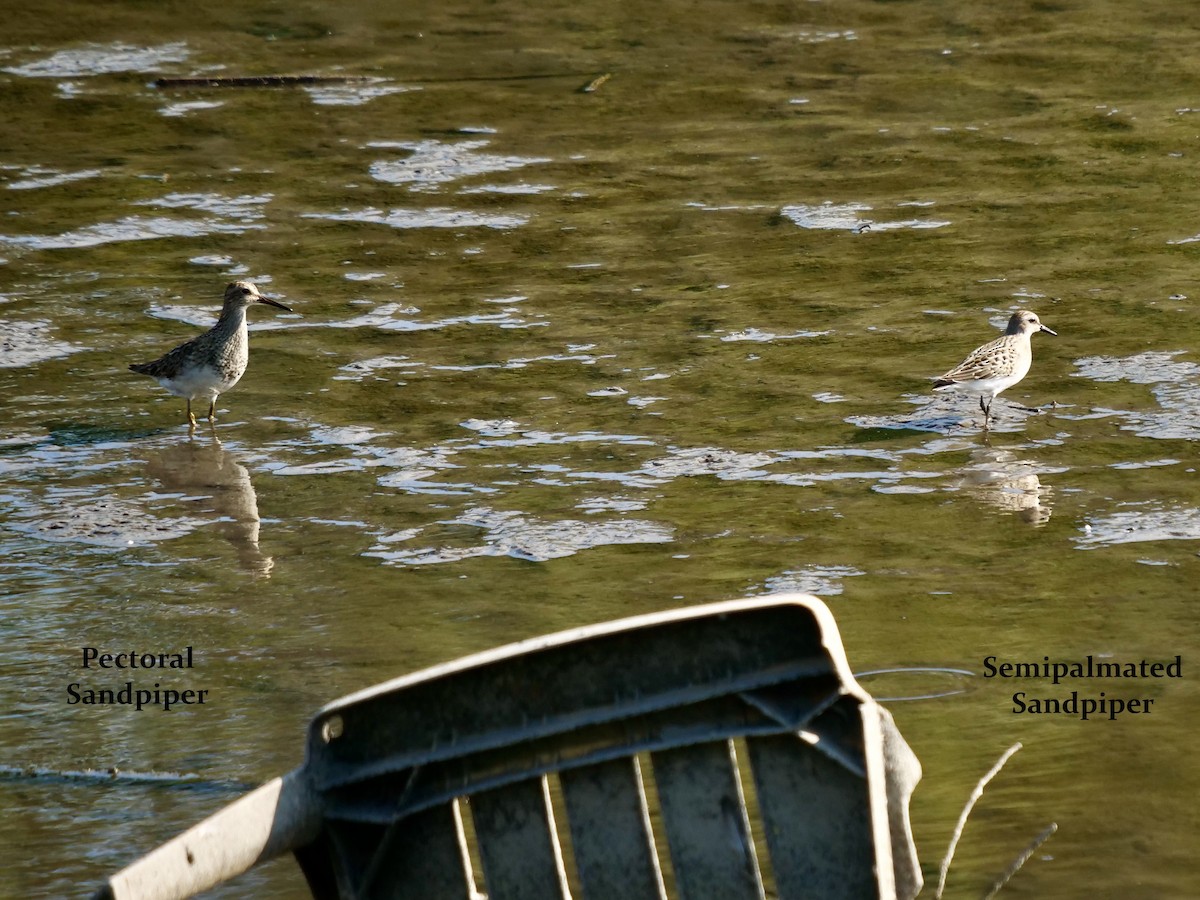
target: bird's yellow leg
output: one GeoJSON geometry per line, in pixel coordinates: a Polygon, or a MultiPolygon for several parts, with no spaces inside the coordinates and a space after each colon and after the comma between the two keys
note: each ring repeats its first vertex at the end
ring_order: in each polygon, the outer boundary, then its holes
{"type": "Polygon", "coordinates": [[[210,405],[207,418],[209,422],[215,422],[215,402],[216,398],[215,397],[210,401],[210,405]]]}
{"type": "Polygon", "coordinates": [[[190,397],[187,401],[187,414],[191,428],[195,428],[197,423],[194,415],[191,408],[191,402],[190,397]]]}

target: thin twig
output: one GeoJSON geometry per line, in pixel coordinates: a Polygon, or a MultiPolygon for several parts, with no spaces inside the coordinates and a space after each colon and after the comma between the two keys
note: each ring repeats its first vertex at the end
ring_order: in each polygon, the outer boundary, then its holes
{"type": "Polygon", "coordinates": [[[996,895],[1046,840],[1057,831],[1057,823],[1052,823],[1039,834],[996,880],[982,900],[992,900],[996,895]]]}
{"type": "Polygon", "coordinates": [[[974,806],[981,796],[985,787],[1000,770],[1014,753],[1021,749],[1022,745],[1018,742],[1008,749],[986,775],[977,784],[962,811],[956,825],[944,859],[940,869],[938,886],[934,896],[934,900],[939,900],[942,896],[948,871],[958,842],[961,837],[967,819],[974,806]]]}
{"type": "Polygon", "coordinates": [[[169,78],[159,78],[154,83],[155,87],[162,89],[188,87],[272,87],[302,85],[353,84],[372,80],[367,76],[326,76],[304,75],[264,75],[262,76],[228,76],[169,78]]]}
{"type": "Polygon", "coordinates": [[[0,781],[9,780],[56,784],[113,784],[122,786],[149,787],[195,791],[246,793],[256,788],[255,784],[230,781],[204,780],[190,773],[168,773],[149,771],[123,771],[114,767],[102,770],[93,769],[65,770],[34,766],[19,767],[0,763],[0,781]]]}
{"type": "MultiPolygon", "coordinates": [[[[158,89],[184,88],[242,88],[302,86],[364,83],[389,80],[380,76],[263,75],[259,76],[208,76],[159,78],[152,83],[158,89]]],[[[581,77],[590,74],[583,72],[552,72],[544,73],[505,75],[459,76],[448,78],[424,78],[408,80],[404,83],[417,85],[521,81],[572,78],[581,77]]],[[[585,88],[594,84],[593,90],[609,79],[610,73],[589,80],[585,88]]]]}

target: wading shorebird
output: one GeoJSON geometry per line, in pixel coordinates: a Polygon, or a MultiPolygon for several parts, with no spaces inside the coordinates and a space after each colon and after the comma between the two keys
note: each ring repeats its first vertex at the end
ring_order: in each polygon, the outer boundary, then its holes
{"type": "Polygon", "coordinates": [[[1032,361],[1031,336],[1040,331],[1057,336],[1056,332],[1041,323],[1037,315],[1027,310],[1018,310],[1011,317],[1004,335],[975,349],[957,366],[934,380],[933,387],[935,391],[957,390],[980,394],[980,407],[985,416],[984,427],[988,424],[992,402],[1000,393],[1021,381],[1029,371],[1032,361]]]}
{"type": "Polygon", "coordinates": [[[226,286],[221,314],[217,322],[210,330],[170,351],[159,359],[146,363],[129,365],[130,370],[154,378],[172,394],[187,399],[187,415],[191,426],[195,427],[196,419],[192,411],[192,400],[209,400],[208,421],[215,422],[215,404],[218,396],[235,386],[246,370],[248,359],[248,335],[246,311],[254,302],[262,303],[290,312],[292,308],[260,294],[256,286],[250,282],[238,281],[226,286]]]}

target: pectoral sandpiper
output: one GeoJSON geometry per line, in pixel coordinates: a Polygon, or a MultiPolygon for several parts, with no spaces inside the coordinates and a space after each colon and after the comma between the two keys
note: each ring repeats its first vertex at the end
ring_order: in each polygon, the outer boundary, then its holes
{"type": "Polygon", "coordinates": [[[197,424],[192,409],[193,399],[209,400],[208,421],[215,421],[215,405],[217,397],[234,386],[244,374],[248,361],[248,335],[246,309],[256,301],[290,312],[290,307],[262,295],[251,282],[238,281],[228,284],[225,290],[223,307],[218,321],[209,331],[173,349],[159,359],[146,363],[129,365],[132,371],[152,377],[172,394],[187,399],[187,417],[192,427],[197,424]]]}
{"type": "Polygon", "coordinates": [[[934,380],[933,387],[935,391],[958,390],[980,394],[980,407],[985,415],[984,424],[986,429],[992,403],[997,395],[1021,381],[1029,371],[1032,360],[1031,336],[1039,331],[1058,336],[1056,332],[1041,323],[1037,315],[1027,310],[1018,310],[1011,317],[1004,335],[972,351],[962,363],[934,380]]]}

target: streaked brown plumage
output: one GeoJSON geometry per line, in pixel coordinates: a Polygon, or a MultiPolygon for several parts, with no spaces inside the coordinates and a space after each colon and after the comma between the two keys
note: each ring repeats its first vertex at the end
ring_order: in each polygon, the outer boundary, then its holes
{"type": "Polygon", "coordinates": [[[187,399],[187,416],[192,427],[197,423],[191,407],[193,399],[209,399],[208,421],[215,421],[215,405],[217,397],[234,386],[245,371],[248,361],[248,333],[245,310],[258,301],[290,312],[290,308],[259,293],[255,285],[249,282],[237,281],[226,286],[224,304],[218,321],[210,330],[170,351],[159,359],[146,363],[129,365],[132,371],[152,377],[171,393],[187,399]]]}
{"type": "Polygon", "coordinates": [[[1029,371],[1032,361],[1031,336],[1040,330],[1056,336],[1056,332],[1041,323],[1037,315],[1027,310],[1018,310],[1011,317],[1004,335],[973,350],[962,363],[934,380],[934,391],[961,390],[980,394],[980,407],[985,415],[985,428],[989,419],[992,402],[1001,392],[1021,381],[1029,371]]]}

